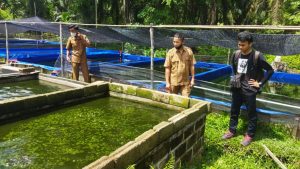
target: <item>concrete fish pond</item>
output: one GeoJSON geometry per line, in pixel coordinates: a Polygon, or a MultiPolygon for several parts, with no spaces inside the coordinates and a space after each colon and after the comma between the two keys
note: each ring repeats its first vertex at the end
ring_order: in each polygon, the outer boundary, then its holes
{"type": "Polygon", "coordinates": [[[48,93],[72,88],[80,86],[83,86],[83,84],[77,84],[71,83],[65,80],[59,80],[59,78],[55,78],[48,75],[40,74],[39,72],[35,72],[34,68],[19,68],[7,66],[1,66],[1,70],[10,70],[14,73],[6,73],[0,75],[0,101],[5,101],[21,97],[30,96],[40,94],[48,93]]]}
{"type": "Polygon", "coordinates": [[[2,100],[13,99],[15,98],[29,96],[39,94],[48,93],[56,91],[63,90],[70,88],[70,87],[49,82],[48,81],[40,80],[36,79],[38,80],[31,80],[19,82],[9,83],[0,84],[0,101],[2,100]]]}
{"type": "Polygon", "coordinates": [[[148,168],[150,163],[160,169],[173,153],[177,163],[189,161],[194,156],[202,151],[206,115],[210,110],[210,103],[133,86],[114,83],[107,83],[98,81],[91,84],[75,87],[70,89],[16,99],[5,102],[0,102],[0,121],[2,125],[0,125],[0,168],[83,168],[87,169],[94,168],[117,169],[125,168],[132,164],[136,164],[136,168],[148,168]]]}

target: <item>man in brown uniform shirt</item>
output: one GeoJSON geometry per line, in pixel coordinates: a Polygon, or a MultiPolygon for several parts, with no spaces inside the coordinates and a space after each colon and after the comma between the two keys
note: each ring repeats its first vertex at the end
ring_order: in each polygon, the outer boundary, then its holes
{"type": "Polygon", "coordinates": [[[165,62],[164,67],[165,67],[166,89],[169,93],[173,93],[178,94],[179,92],[183,96],[189,97],[191,90],[191,88],[194,84],[194,64],[196,64],[196,61],[194,57],[193,53],[191,49],[183,45],[184,40],[183,36],[177,33],[174,35],[173,42],[174,48],[168,51],[165,62]],[[191,81],[190,78],[190,74],[191,76],[191,81]]]}
{"type": "Polygon", "coordinates": [[[72,63],[72,77],[74,80],[78,80],[79,78],[79,68],[80,66],[84,79],[85,82],[90,82],[89,73],[87,64],[86,49],[90,44],[90,42],[87,37],[79,32],[79,28],[75,25],[72,25],[68,27],[71,34],[71,37],[68,39],[66,47],[67,51],[67,60],[72,63]],[[72,58],[70,58],[70,52],[72,49],[72,58]]]}

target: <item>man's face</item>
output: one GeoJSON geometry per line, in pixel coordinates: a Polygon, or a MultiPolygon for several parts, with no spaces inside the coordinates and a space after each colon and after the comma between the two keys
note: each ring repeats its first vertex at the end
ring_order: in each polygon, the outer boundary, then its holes
{"type": "Polygon", "coordinates": [[[75,30],[77,29],[71,28],[69,30],[70,33],[77,33],[79,31],[75,30]]]}
{"type": "Polygon", "coordinates": [[[240,41],[239,40],[238,45],[239,50],[243,51],[241,52],[245,52],[250,51],[248,50],[252,47],[252,43],[251,43],[247,41],[244,42],[240,41]]]}
{"type": "Polygon", "coordinates": [[[173,40],[173,46],[178,49],[182,47],[183,43],[183,40],[179,38],[174,37],[173,40]]]}

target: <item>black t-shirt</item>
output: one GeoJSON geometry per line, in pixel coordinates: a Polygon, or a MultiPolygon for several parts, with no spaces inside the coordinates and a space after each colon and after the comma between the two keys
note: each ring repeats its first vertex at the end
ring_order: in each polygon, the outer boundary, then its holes
{"type": "Polygon", "coordinates": [[[241,86],[243,94],[250,95],[255,94],[258,92],[259,88],[251,87],[248,83],[249,80],[252,79],[256,80],[262,83],[262,85],[270,78],[273,73],[273,70],[270,64],[267,63],[262,53],[259,53],[259,56],[255,65],[254,63],[255,51],[253,50],[247,55],[245,55],[241,54],[239,58],[236,61],[235,54],[232,56],[233,60],[232,61],[232,65],[234,73],[235,74],[239,73],[242,74],[241,79],[241,86]],[[267,74],[266,75],[262,75],[262,79],[259,79],[259,74],[262,70],[266,70],[267,74]]]}

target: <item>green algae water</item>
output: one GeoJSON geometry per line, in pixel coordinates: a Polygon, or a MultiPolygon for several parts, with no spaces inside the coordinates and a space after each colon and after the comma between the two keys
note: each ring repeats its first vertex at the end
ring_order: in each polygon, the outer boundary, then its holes
{"type": "Polygon", "coordinates": [[[44,115],[0,126],[0,168],[8,169],[15,168],[24,168],[41,169],[45,168],[66,169],[72,169],[81,168],[104,155],[106,155],[138,136],[160,122],[167,119],[178,112],[171,110],[167,110],[112,97],[106,97],[69,107],[61,108],[44,115]]]}
{"type": "Polygon", "coordinates": [[[11,99],[19,97],[31,96],[32,95],[47,93],[56,91],[61,90],[67,89],[70,87],[60,85],[53,83],[45,81],[39,80],[29,80],[27,81],[18,82],[12,83],[8,83],[0,84],[0,100],[11,99]]]}

